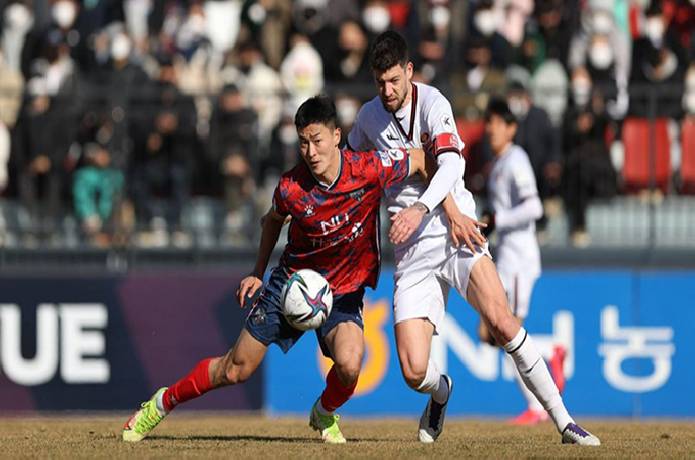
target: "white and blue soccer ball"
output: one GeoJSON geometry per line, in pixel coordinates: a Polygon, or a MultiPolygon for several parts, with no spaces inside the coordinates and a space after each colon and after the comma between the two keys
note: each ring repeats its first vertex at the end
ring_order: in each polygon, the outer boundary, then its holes
{"type": "Polygon", "coordinates": [[[283,288],[281,296],[284,316],[290,325],[295,328],[303,331],[315,329],[323,325],[330,314],[333,300],[332,292],[329,284],[325,278],[315,271],[310,269],[303,269],[293,273],[283,288]]]}

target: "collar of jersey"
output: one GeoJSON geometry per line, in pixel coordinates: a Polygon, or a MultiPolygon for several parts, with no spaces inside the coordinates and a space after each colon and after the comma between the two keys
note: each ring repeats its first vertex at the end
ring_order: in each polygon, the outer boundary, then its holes
{"type": "Polygon", "coordinates": [[[333,188],[339,181],[342,174],[343,164],[343,151],[344,150],[340,149],[340,159],[339,170],[334,181],[330,184],[325,183],[321,181],[315,176],[313,174],[309,168],[312,175],[317,182],[320,187],[329,190],[333,188]]]}

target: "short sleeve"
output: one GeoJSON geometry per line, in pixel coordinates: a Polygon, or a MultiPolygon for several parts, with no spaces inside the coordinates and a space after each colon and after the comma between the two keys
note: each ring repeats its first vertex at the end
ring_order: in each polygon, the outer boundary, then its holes
{"type": "Polygon", "coordinates": [[[452,152],[460,154],[464,148],[464,144],[459,137],[455,119],[449,102],[444,96],[437,92],[432,98],[431,102],[425,111],[425,123],[430,134],[433,146],[432,153],[437,156],[443,153],[452,152]]]}
{"type": "Polygon", "coordinates": [[[289,209],[287,205],[288,192],[286,183],[282,179],[275,189],[273,196],[272,203],[272,207],[273,211],[282,216],[286,216],[290,214],[289,209]]]}
{"type": "Polygon", "coordinates": [[[377,179],[380,187],[385,189],[405,179],[409,176],[410,166],[410,159],[409,155],[405,149],[391,149],[383,151],[372,151],[366,153],[368,160],[368,167],[373,176],[377,179]]]}

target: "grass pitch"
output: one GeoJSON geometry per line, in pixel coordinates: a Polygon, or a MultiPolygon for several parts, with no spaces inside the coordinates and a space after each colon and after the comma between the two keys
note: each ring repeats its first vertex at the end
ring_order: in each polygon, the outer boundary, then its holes
{"type": "Polygon", "coordinates": [[[562,457],[628,457],[695,458],[695,422],[643,421],[581,420],[582,424],[600,437],[603,445],[597,448],[561,445],[559,436],[550,422],[534,427],[512,427],[501,421],[449,419],[442,437],[433,445],[422,445],[416,441],[417,420],[395,419],[364,419],[344,418],[340,425],[348,441],[346,445],[334,446],[324,445],[310,429],[306,419],[277,419],[254,416],[190,413],[175,413],[159,426],[151,436],[140,443],[130,444],[121,441],[121,428],[128,414],[107,417],[53,416],[36,418],[0,417],[0,456],[4,458],[50,457],[71,458],[151,458],[192,457],[261,458],[439,458],[478,457],[497,458],[562,457]]]}

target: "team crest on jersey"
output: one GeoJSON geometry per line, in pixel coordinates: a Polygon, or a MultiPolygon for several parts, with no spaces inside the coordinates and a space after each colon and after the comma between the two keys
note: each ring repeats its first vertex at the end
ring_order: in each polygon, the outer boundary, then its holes
{"type": "Polygon", "coordinates": [[[314,215],[314,207],[311,205],[307,205],[305,209],[305,216],[309,217],[310,216],[314,215]]]}
{"type": "Polygon", "coordinates": [[[385,167],[391,167],[393,163],[387,151],[379,151],[379,155],[381,160],[382,165],[385,167]]]}
{"type": "Polygon", "coordinates": [[[348,196],[352,199],[356,200],[357,202],[361,201],[365,193],[365,192],[364,188],[360,188],[362,189],[359,189],[349,193],[348,196]]]}

